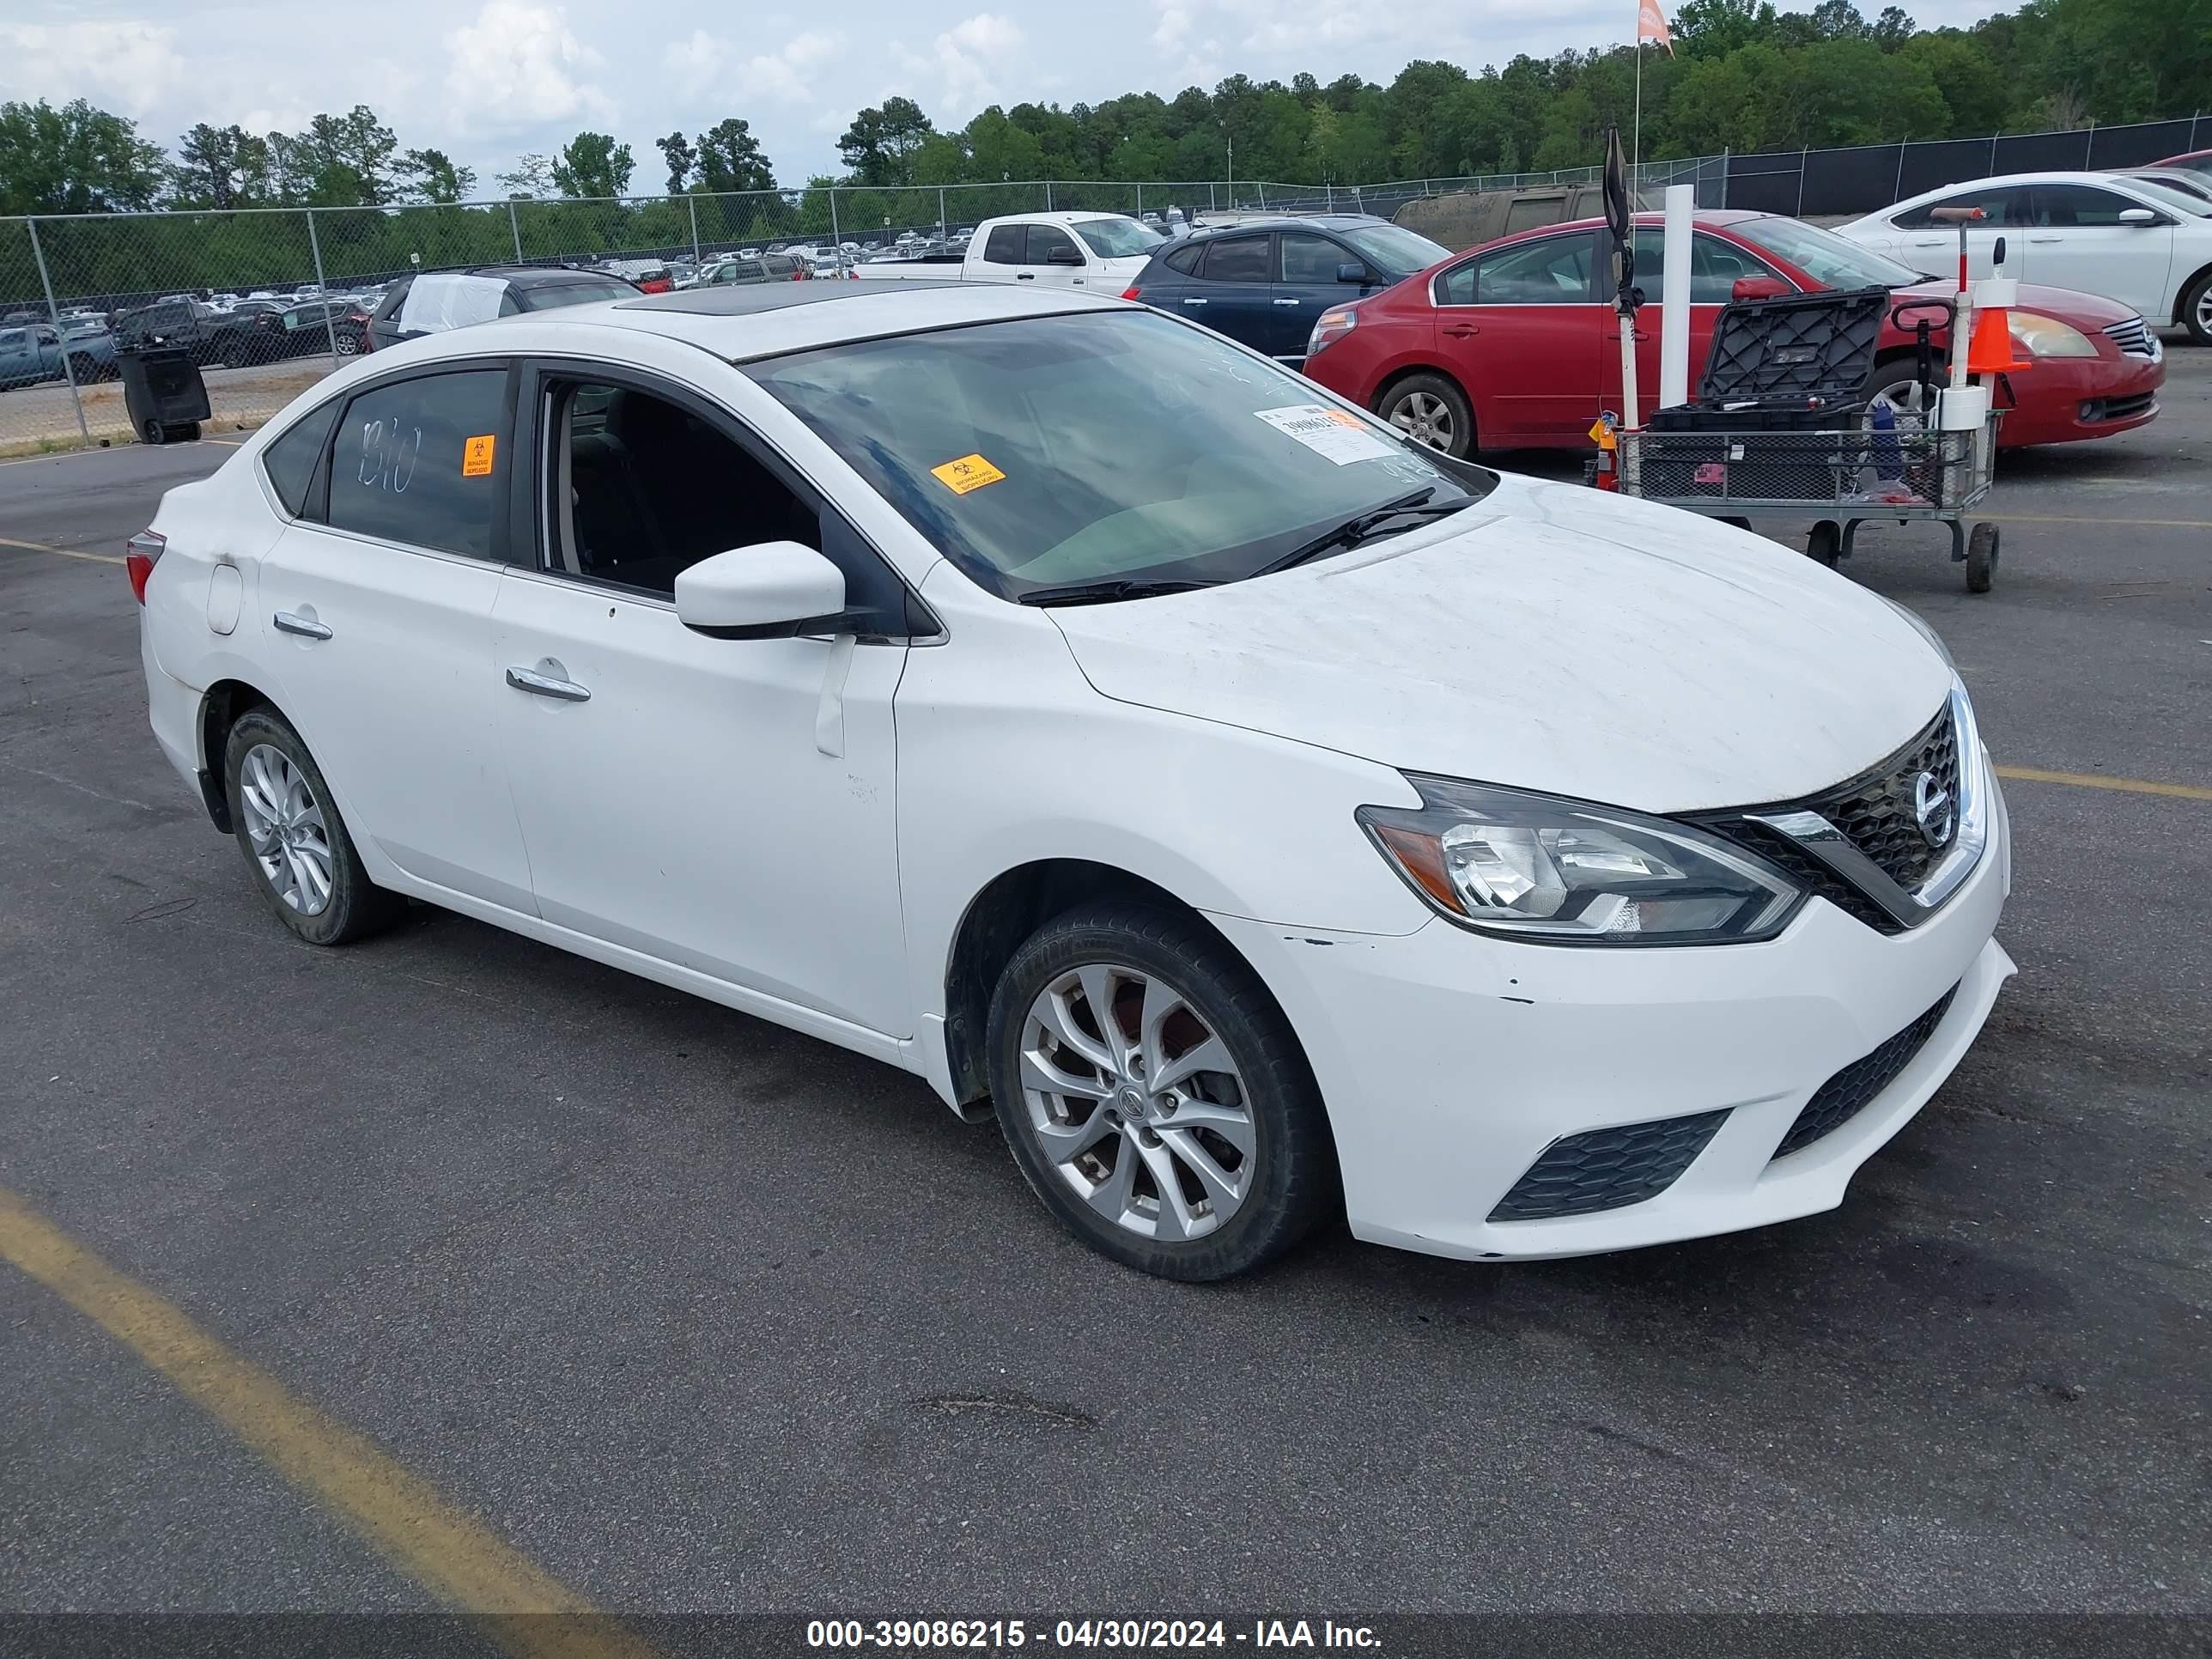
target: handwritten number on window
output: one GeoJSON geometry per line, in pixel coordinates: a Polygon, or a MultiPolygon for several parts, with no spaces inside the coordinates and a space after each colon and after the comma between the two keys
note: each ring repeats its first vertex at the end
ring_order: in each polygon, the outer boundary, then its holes
{"type": "Polygon", "coordinates": [[[404,495],[414,475],[423,441],[419,426],[402,432],[396,422],[389,424],[380,419],[363,422],[362,454],[356,474],[357,482],[366,487],[404,495]]]}

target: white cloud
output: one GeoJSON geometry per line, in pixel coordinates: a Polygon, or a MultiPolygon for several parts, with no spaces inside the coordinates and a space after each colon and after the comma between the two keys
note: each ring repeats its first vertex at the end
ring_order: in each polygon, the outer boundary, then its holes
{"type": "Polygon", "coordinates": [[[960,119],[999,98],[999,83],[1025,41],[1024,31],[1009,17],[1001,14],[982,13],[972,15],[936,36],[927,63],[942,79],[941,108],[961,112],[960,119]]]}
{"type": "Polygon", "coordinates": [[[702,100],[711,91],[731,88],[748,98],[793,103],[806,102],[813,97],[813,72],[843,50],[843,37],[835,33],[811,31],[796,35],[775,52],[739,58],[740,49],[730,40],[696,28],[687,39],[667,46],[661,58],[681,99],[689,103],[702,100]]]}
{"type": "Polygon", "coordinates": [[[1174,4],[1162,3],[1159,21],[1151,37],[1153,46],[1164,52],[1173,53],[1180,49],[1192,26],[1192,18],[1189,11],[1174,4]]]}
{"type": "Polygon", "coordinates": [[[455,125],[463,128],[522,128],[588,115],[611,121],[613,105],[596,84],[579,79],[579,73],[599,65],[599,54],[580,44],[568,28],[562,9],[521,3],[521,0],[486,0],[474,22],[447,33],[443,40],[449,61],[445,86],[455,125]]]}
{"type": "Polygon", "coordinates": [[[57,104],[82,94],[100,106],[139,118],[161,107],[185,82],[185,65],[175,46],[176,29],[134,21],[69,21],[50,25],[0,25],[0,93],[27,100],[50,99],[57,104]]]}

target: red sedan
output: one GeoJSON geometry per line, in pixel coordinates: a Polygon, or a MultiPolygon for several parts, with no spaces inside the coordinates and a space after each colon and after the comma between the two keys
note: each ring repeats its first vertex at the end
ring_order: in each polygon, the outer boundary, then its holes
{"type": "MultiPolygon", "coordinates": [[[[1611,236],[1602,221],[1585,221],[1525,232],[1455,256],[1376,295],[1323,313],[1314,330],[1304,372],[1433,447],[1462,456],[1477,447],[1589,447],[1588,430],[1601,410],[1620,410],[1622,398],[1618,317],[1601,293],[1611,263],[1611,236]]],[[[2015,357],[2027,366],[2008,374],[1996,401],[2008,410],[1999,429],[2005,447],[2103,437],[2154,419],[2165,364],[2157,335],[2128,307],[2071,290],[2023,285],[2010,316],[2015,357]]],[[[1695,391],[1717,313],[1725,301],[1818,289],[1886,286],[1899,293],[1950,294],[1956,283],[1931,278],[1819,228],[1785,216],[1724,210],[1696,214],[1692,244],[1691,385],[1695,391]]],[[[1659,384],[1662,216],[1639,215],[1634,236],[1636,283],[1652,300],[1638,312],[1639,392],[1647,410],[1659,384]]],[[[1913,334],[1889,320],[1881,334],[1869,395],[1887,395],[1897,407],[1917,406],[1913,334]]],[[[1948,341],[1941,314],[1932,313],[1939,379],[1948,341]]]]}

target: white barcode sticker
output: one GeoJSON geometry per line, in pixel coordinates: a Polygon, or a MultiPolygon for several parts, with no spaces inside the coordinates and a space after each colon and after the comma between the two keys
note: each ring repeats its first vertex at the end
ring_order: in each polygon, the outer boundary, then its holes
{"type": "Polygon", "coordinates": [[[1255,411],[1256,416],[1339,466],[1370,459],[1388,459],[1396,453],[1392,447],[1367,428],[1354,415],[1310,404],[1255,411]]]}

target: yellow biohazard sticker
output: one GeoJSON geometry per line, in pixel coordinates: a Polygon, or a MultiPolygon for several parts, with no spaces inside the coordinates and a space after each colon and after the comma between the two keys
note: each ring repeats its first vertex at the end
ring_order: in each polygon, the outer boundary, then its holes
{"type": "Polygon", "coordinates": [[[465,477],[477,477],[489,476],[494,469],[495,434],[483,434],[468,437],[465,442],[462,476],[465,477]]]}
{"type": "Polygon", "coordinates": [[[931,469],[933,475],[957,495],[964,495],[973,490],[1002,480],[1006,476],[979,453],[971,453],[931,469]]]}

